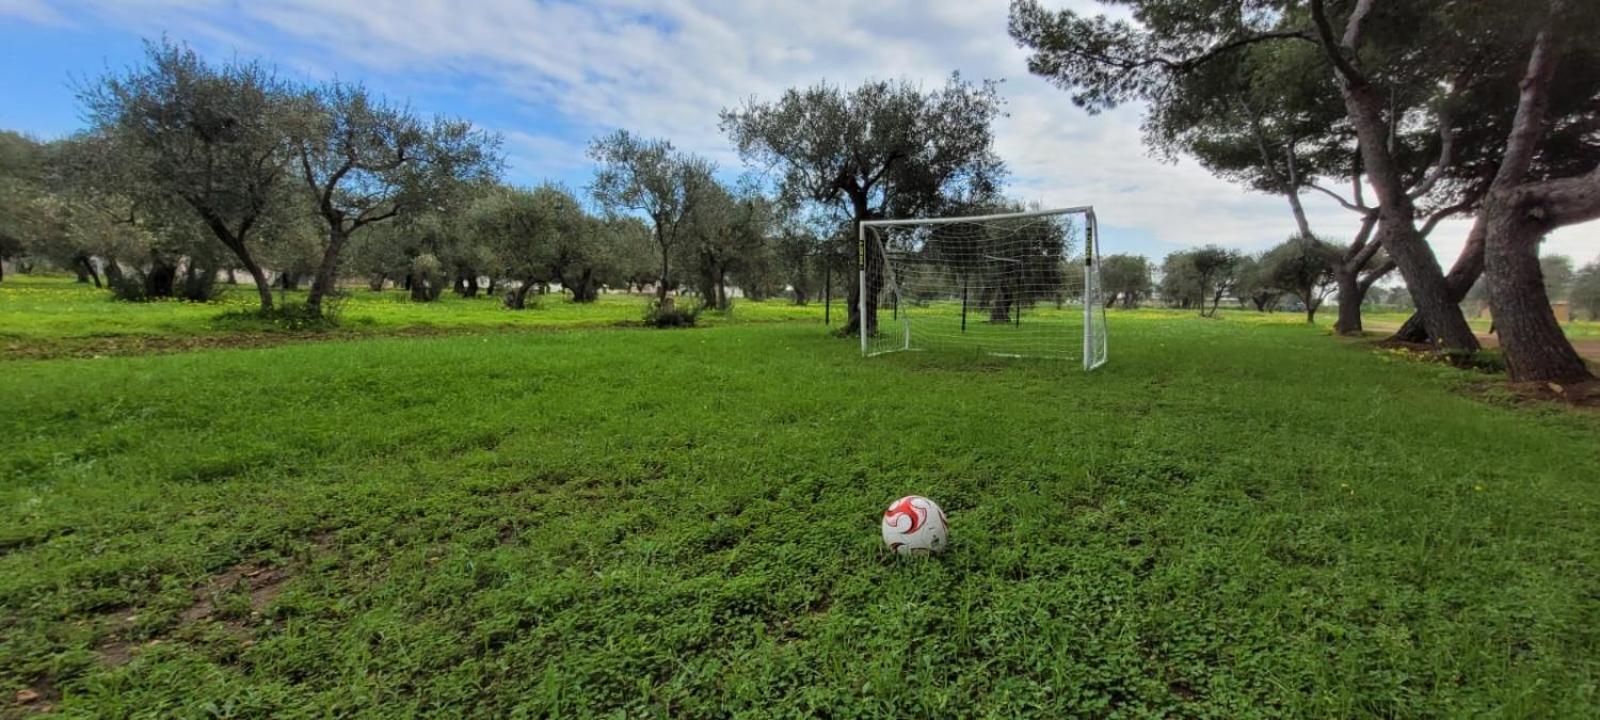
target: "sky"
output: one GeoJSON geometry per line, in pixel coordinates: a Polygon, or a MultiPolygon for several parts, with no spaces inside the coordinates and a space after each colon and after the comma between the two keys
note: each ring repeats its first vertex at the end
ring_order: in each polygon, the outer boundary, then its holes
{"type": "MultiPolygon", "coordinates": [[[[591,138],[618,128],[662,138],[715,160],[729,175],[743,170],[741,161],[717,126],[718,110],[822,80],[848,87],[870,78],[909,78],[933,89],[958,70],[965,78],[1001,80],[1007,115],[996,123],[996,149],[1011,171],[1010,195],[1047,206],[1094,205],[1102,227],[1101,253],[1134,252],[1158,258],[1174,250],[1210,243],[1253,251],[1272,246],[1295,231],[1282,197],[1251,193],[1212,177],[1192,161],[1165,162],[1151,155],[1141,143],[1139,106],[1093,116],[1072,105],[1066,93],[1026,73],[1026,53],[1006,33],[1007,0],[472,0],[0,0],[0,127],[53,139],[82,127],[73,87],[85,80],[141,61],[143,39],[179,39],[212,60],[255,59],[274,65],[282,76],[309,82],[354,80],[420,113],[458,116],[503,136],[508,180],[525,185],[552,179],[582,189],[593,175],[584,149],[591,138]]],[[[1305,198],[1316,231],[1330,241],[1352,236],[1357,218],[1314,192],[1305,198]]],[[[1600,255],[1600,222],[1554,233],[1544,250],[1571,255],[1581,263],[1600,255]]],[[[1465,220],[1442,223],[1432,240],[1443,266],[1452,263],[1469,226],[1465,220]]],[[[1057,0],[1058,7],[1093,8],[1088,0],[1057,0]]]]}

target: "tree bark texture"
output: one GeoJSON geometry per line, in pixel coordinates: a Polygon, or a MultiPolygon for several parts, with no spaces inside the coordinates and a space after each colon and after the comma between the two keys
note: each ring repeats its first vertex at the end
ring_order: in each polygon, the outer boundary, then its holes
{"type": "Polygon", "coordinates": [[[314,317],[320,317],[323,312],[323,302],[325,297],[336,292],[337,272],[338,259],[343,247],[348,240],[348,234],[343,228],[336,225],[330,232],[327,245],[307,297],[306,305],[308,313],[314,317]]]}

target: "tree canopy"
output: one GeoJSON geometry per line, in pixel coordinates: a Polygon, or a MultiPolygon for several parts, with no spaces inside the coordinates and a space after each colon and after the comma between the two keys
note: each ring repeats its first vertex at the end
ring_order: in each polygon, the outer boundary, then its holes
{"type": "MultiPolygon", "coordinates": [[[[785,201],[822,203],[840,208],[855,222],[883,217],[906,218],[931,216],[963,202],[998,199],[1006,168],[993,149],[993,121],[1001,114],[1003,105],[996,82],[970,83],[954,74],[943,87],[928,91],[907,80],[873,80],[849,91],[825,82],[786,91],[774,101],[753,100],[721,112],[721,125],[747,163],[778,170],[778,189],[785,201]]],[[[881,259],[868,257],[868,294],[875,294],[883,283],[881,259]]],[[[853,285],[846,334],[858,329],[858,288],[853,285]]],[[[876,308],[869,306],[868,332],[876,331],[876,308]]]]}
{"type": "Polygon", "coordinates": [[[292,115],[292,88],[259,63],[233,60],[216,67],[202,60],[190,48],[166,40],[146,45],[146,63],[119,74],[108,74],[81,89],[80,98],[102,151],[95,161],[121,170],[120,192],[136,204],[176,203],[186,207],[255,279],[262,310],[271,309],[272,298],[266,276],[255,256],[257,230],[285,201],[292,145],[287,129],[292,115]]]}
{"type": "Polygon", "coordinates": [[[407,214],[461,206],[476,188],[497,178],[501,163],[498,137],[473,128],[469,122],[440,117],[427,122],[356,85],[334,82],[302,95],[294,131],[299,177],[314,198],[315,212],[326,225],[327,238],[306,305],[312,314],[320,314],[322,298],[334,289],[340,256],[351,235],[369,225],[407,214]]]}
{"type": "Polygon", "coordinates": [[[639,213],[650,220],[660,262],[657,289],[658,302],[665,298],[669,288],[671,259],[696,209],[714,189],[714,165],[704,158],[678,150],[667,140],[641,138],[623,129],[591,142],[589,155],[599,163],[590,190],[597,202],[608,211],[639,213]]]}

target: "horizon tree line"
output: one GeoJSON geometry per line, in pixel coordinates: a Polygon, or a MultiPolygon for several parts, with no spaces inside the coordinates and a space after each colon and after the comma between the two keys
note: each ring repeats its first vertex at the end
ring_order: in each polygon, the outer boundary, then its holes
{"type": "MultiPolygon", "coordinates": [[[[870,81],[850,90],[823,82],[721,110],[721,126],[745,163],[776,173],[770,182],[723,184],[713,164],[666,141],[617,130],[590,144],[597,171],[584,196],[561,187],[509,188],[500,179],[499,138],[458,119],[420,117],[353,84],[299,87],[253,61],[209,65],[181,44],[149,43],[146,64],[84,84],[78,92],[91,126],[73,137],[37,147],[9,137],[5,202],[0,207],[0,256],[15,257],[48,236],[52,247],[31,252],[137,295],[204,297],[218,270],[242,270],[254,280],[263,312],[275,306],[265,268],[277,267],[281,286],[311,278],[304,310],[315,316],[348,269],[361,265],[370,279],[398,275],[419,301],[437,297],[443,285],[474,295],[480,280],[542,287],[554,281],[585,302],[600,285],[654,286],[659,301],[673,287],[689,285],[713,306],[725,306],[731,282],[762,296],[781,285],[805,302],[806,271],[849,265],[855,227],[867,219],[950,215],[965,207],[1002,203],[1006,169],[993,150],[993,123],[1005,106],[995,83],[951,76],[942,88],[925,89],[907,81],[870,81]],[[655,271],[641,269],[647,237],[655,271]]],[[[1010,12],[1011,37],[1031,52],[1029,69],[1068,90],[1091,113],[1135,100],[1147,103],[1146,140],[1158,153],[1190,155],[1219,176],[1284,197],[1296,230],[1289,243],[1257,259],[1198,247],[1162,277],[1193,277],[1213,314],[1225,290],[1216,278],[1233,275],[1244,296],[1263,308],[1272,292],[1298,297],[1310,316],[1326,297],[1339,297],[1339,332],[1360,332],[1364,295],[1398,269],[1418,311],[1397,336],[1461,352],[1477,348],[1460,306],[1482,275],[1514,377],[1581,379],[1589,374],[1554,320],[1537,250],[1549,229],[1600,216],[1600,152],[1590,136],[1600,78],[1578,71],[1597,51],[1573,39],[1600,27],[1600,11],[1587,4],[1543,0],[1531,8],[1498,3],[1465,17],[1440,0],[1396,6],[1314,0],[1244,13],[1238,0],[1204,0],[1204,12],[1177,12],[1177,0],[1134,1],[1138,23],[1045,8],[1034,0],[1015,0],[1010,12]],[[1350,212],[1356,230],[1348,244],[1330,244],[1310,226],[1301,195],[1327,195],[1350,212]],[[1475,218],[1462,255],[1446,275],[1424,240],[1448,217],[1475,218]],[[1438,45],[1426,56],[1403,52],[1425,39],[1438,45]]],[[[858,318],[858,284],[846,279],[851,300],[843,333],[876,328],[876,307],[858,318]]],[[[1109,293],[1129,305],[1154,288],[1109,293]]],[[[868,293],[883,287],[882,271],[868,272],[868,293]]],[[[1119,258],[1107,274],[1137,269],[1119,258]]],[[[865,266],[882,268],[869,244],[865,266]]]]}

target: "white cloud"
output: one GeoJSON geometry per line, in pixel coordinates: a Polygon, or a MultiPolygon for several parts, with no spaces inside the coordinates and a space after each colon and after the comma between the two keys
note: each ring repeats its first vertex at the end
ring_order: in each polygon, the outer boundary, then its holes
{"type": "Polygon", "coordinates": [[[43,0],[0,0],[0,17],[10,17],[38,24],[53,25],[64,25],[69,24],[66,18],[50,6],[43,0]]]}
{"type": "MultiPolygon", "coordinates": [[[[670,0],[571,0],[567,1],[479,0],[469,5],[430,0],[295,0],[238,4],[221,0],[101,0],[99,12],[148,34],[198,35],[229,44],[243,53],[264,54],[252,37],[262,25],[296,41],[292,49],[276,48],[272,61],[316,75],[361,75],[360,71],[444,73],[503,94],[508,101],[556,114],[570,134],[536,136],[507,127],[508,151],[522,176],[561,174],[581,162],[585,137],[619,127],[659,136],[733,166],[738,160],[717,128],[717,111],[752,96],[772,97],[785,88],[822,79],[848,85],[869,77],[903,76],[935,85],[955,69],[970,78],[1004,79],[1010,115],[997,125],[998,150],[1012,168],[1017,195],[1054,204],[1096,204],[1105,224],[1136,229],[1158,241],[1144,252],[1209,242],[1249,248],[1261,248],[1287,236],[1294,228],[1283,199],[1244,192],[1211,176],[1192,162],[1164,163],[1148,156],[1142,145],[1136,108],[1091,117],[1070,104],[1067,94],[1026,73],[1025,54],[1006,36],[1006,0],[670,0]]],[[[1354,232],[1356,219],[1324,198],[1307,198],[1318,231],[1337,238],[1354,232]]],[[[1600,229],[1592,225],[1561,231],[1549,243],[1549,250],[1587,257],[1600,251],[1600,229]]],[[[1454,260],[1466,223],[1441,225],[1434,240],[1444,266],[1454,260]]],[[[0,14],[8,8],[50,9],[30,0],[0,0],[0,14]]]]}

